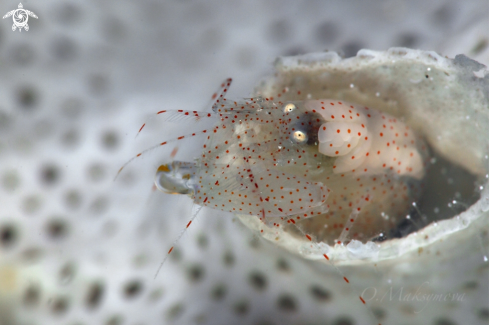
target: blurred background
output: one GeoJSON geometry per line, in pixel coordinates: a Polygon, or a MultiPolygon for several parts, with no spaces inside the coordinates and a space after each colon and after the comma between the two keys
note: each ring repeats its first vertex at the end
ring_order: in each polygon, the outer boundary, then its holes
{"type": "MultiPolygon", "coordinates": [[[[133,137],[150,114],[163,109],[204,110],[213,92],[226,77],[234,78],[229,97],[246,97],[263,77],[271,73],[275,57],[330,50],[349,58],[363,48],[382,50],[397,46],[436,51],[451,58],[460,52],[482,63],[489,64],[489,2],[485,0],[424,0],[303,1],[253,0],[203,1],[191,0],[139,1],[23,0],[24,9],[34,12],[39,18],[28,17],[29,31],[12,31],[12,16],[0,21],[0,324],[102,324],[106,325],[181,324],[325,324],[339,325],[376,324],[375,317],[385,324],[416,324],[455,325],[468,318],[474,324],[489,323],[487,287],[471,287],[481,299],[451,314],[442,309],[425,314],[403,308],[366,310],[334,276],[326,275],[313,264],[290,255],[248,232],[231,215],[203,209],[155,280],[155,271],[173,242],[193,214],[191,199],[152,192],[154,171],[172,149],[153,151],[130,165],[114,183],[113,178],[123,163],[146,147],[192,131],[193,126],[151,123],[137,139],[133,137]]],[[[18,1],[5,0],[0,3],[1,15],[18,8],[18,1]]],[[[184,148],[193,148],[194,143],[185,143],[184,148]]]]}

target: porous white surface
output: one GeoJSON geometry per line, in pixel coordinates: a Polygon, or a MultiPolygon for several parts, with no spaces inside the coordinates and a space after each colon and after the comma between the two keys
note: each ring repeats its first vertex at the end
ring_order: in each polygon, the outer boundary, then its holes
{"type": "MultiPolygon", "coordinates": [[[[384,50],[393,46],[420,48],[452,56],[461,53],[488,64],[488,1],[217,1],[23,1],[23,7],[36,13],[39,19],[29,19],[30,31],[12,32],[10,19],[0,20],[0,324],[360,324],[487,324],[489,318],[488,263],[483,260],[488,254],[487,218],[481,218],[475,236],[443,241],[396,264],[352,266],[341,270],[353,283],[348,287],[332,264],[314,263],[289,254],[254,235],[228,214],[203,209],[155,280],[155,271],[173,241],[191,217],[191,202],[186,198],[151,192],[155,169],[173,149],[154,151],[130,165],[115,183],[111,180],[123,162],[148,146],[192,131],[189,126],[152,123],[136,141],[134,135],[150,113],[163,109],[204,109],[209,97],[225,77],[235,78],[229,97],[246,97],[261,78],[271,71],[272,63],[277,56],[326,50],[342,50],[349,57],[361,48],[384,50]],[[462,296],[461,301],[419,300],[415,292],[462,296]],[[378,295],[367,302],[378,321],[357,297],[364,292],[366,297],[376,291],[378,295]]],[[[0,9],[5,13],[17,7],[18,2],[1,2],[0,9]]],[[[177,159],[186,160],[185,150],[196,144],[186,143],[177,159]]]]}

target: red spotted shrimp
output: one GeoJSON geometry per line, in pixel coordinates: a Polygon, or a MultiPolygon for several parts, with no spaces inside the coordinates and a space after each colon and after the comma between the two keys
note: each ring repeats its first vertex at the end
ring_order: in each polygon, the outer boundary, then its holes
{"type": "MultiPolygon", "coordinates": [[[[419,197],[428,154],[425,144],[399,119],[370,107],[329,99],[313,99],[281,102],[279,93],[275,98],[251,98],[235,101],[226,99],[225,95],[231,83],[230,78],[222,84],[219,92],[215,94],[211,112],[185,111],[159,111],[158,115],[180,114],[199,119],[215,119],[215,125],[208,129],[162,142],[146,151],[191,137],[206,136],[206,142],[194,162],[170,161],[157,169],[155,183],[157,188],[167,193],[189,195],[196,205],[243,215],[257,216],[266,226],[287,227],[298,235],[329,244],[342,244],[353,239],[365,242],[386,233],[405,217],[411,206],[419,197]]],[[[144,150],[125,164],[119,172],[131,161],[142,155],[144,150]]]]}
{"type": "MultiPolygon", "coordinates": [[[[204,130],[164,141],[138,154],[126,163],[120,170],[147,151],[192,137],[205,136],[205,143],[193,162],[173,161],[175,150],[166,162],[156,170],[155,186],[165,193],[189,195],[196,206],[226,211],[238,215],[259,218],[264,227],[279,227],[297,236],[305,236],[310,242],[343,245],[354,239],[364,242],[377,238],[381,238],[403,220],[420,195],[428,158],[427,147],[401,119],[369,107],[332,99],[309,99],[298,101],[281,101],[282,94],[268,98],[251,98],[234,101],[224,98],[232,79],[227,79],[213,98],[212,111],[161,111],[156,114],[164,117],[185,116],[198,120],[209,119],[216,121],[214,126],[204,130]]],[[[183,235],[185,228],[177,238],[160,265],[157,274],[172,251],[175,244],[183,235]]],[[[347,284],[348,279],[335,267],[347,284]]],[[[191,217],[187,229],[198,212],[191,217]]],[[[360,296],[361,303],[366,304],[365,300],[360,296]]],[[[324,252],[326,260],[331,258],[324,252]]]]}

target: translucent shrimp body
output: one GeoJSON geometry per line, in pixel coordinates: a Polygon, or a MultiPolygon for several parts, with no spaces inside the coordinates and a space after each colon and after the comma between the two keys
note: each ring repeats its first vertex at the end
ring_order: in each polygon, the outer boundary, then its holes
{"type": "Polygon", "coordinates": [[[234,213],[257,216],[268,225],[290,228],[329,243],[351,239],[369,240],[391,229],[407,214],[411,205],[419,195],[420,183],[425,173],[426,149],[424,145],[402,121],[374,109],[334,100],[310,100],[284,103],[260,98],[236,102],[223,99],[213,108],[217,123],[210,131],[200,156],[195,163],[179,162],[161,166],[158,170],[156,181],[158,187],[168,192],[190,195],[196,204],[234,213]]]}

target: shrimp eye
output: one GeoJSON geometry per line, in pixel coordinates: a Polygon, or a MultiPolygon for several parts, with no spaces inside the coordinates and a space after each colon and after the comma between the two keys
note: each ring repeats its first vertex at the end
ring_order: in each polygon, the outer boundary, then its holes
{"type": "Polygon", "coordinates": [[[289,103],[284,106],[283,111],[285,113],[289,113],[296,109],[296,106],[294,104],[290,103],[289,103]]]}
{"type": "Polygon", "coordinates": [[[294,131],[291,136],[292,140],[297,143],[303,143],[307,142],[308,139],[306,133],[305,133],[301,131],[294,131]]]}

